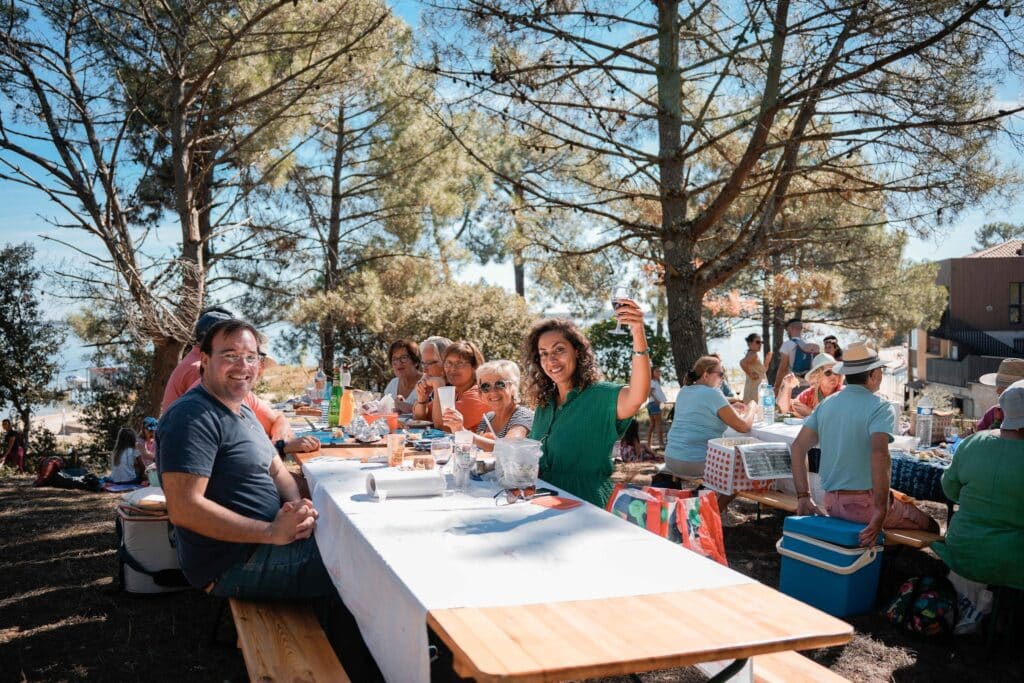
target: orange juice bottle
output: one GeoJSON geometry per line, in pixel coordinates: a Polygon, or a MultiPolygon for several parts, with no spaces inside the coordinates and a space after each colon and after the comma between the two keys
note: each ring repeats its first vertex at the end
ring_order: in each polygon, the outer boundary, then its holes
{"type": "Polygon", "coordinates": [[[339,424],[343,426],[347,426],[351,423],[353,416],[355,407],[351,385],[351,375],[346,371],[344,374],[336,373],[336,376],[343,386],[343,394],[342,392],[339,414],[339,424]]]}

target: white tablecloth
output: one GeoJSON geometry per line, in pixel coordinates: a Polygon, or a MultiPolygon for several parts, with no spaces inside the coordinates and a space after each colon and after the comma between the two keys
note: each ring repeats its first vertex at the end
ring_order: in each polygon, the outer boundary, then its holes
{"type": "Polygon", "coordinates": [[[703,589],[748,583],[752,580],[586,503],[572,510],[560,511],[520,502],[509,506],[494,506],[495,485],[474,481],[467,494],[415,499],[389,499],[382,505],[365,494],[365,475],[379,466],[319,457],[303,465],[320,516],[315,536],[326,566],[386,679],[393,682],[429,681],[426,616],[431,609],[515,605],[703,589]]]}

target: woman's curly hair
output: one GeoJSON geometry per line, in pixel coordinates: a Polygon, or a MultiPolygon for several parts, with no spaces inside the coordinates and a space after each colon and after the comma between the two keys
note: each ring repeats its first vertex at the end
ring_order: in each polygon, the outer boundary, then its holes
{"type": "Polygon", "coordinates": [[[544,406],[554,400],[557,394],[557,388],[553,380],[549,378],[542,368],[537,347],[541,336],[552,331],[561,333],[574,348],[576,356],[576,365],[572,378],[573,387],[582,389],[604,378],[602,373],[598,370],[594,354],[589,342],[576,325],[568,319],[556,318],[549,318],[540,321],[531,328],[522,346],[523,388],[526,404],[537,407],[544,406]]]}

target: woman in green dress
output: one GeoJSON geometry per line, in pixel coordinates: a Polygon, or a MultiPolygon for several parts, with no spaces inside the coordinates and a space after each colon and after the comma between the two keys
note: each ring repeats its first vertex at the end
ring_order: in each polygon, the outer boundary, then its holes
{"type": "Polygon", "coordinates": [[[555,486],[603,508],[612,488],[610,477],[613,471],[611,453],[614,443],[622,436],[636,412],[647,400],[650,385],[651,367],[641,308],[634,302],[624,299],[616,312],[618,320],[629,327],[633,350],[630,380],[627,386],[603,381],[589,342],[571,321],[563,319],[545,319],[534,325],[524,343],[523,362],[527,402],[537,405],[530,437],[542,441],[543,455],[540,464],[540,477],[555,486]]]}

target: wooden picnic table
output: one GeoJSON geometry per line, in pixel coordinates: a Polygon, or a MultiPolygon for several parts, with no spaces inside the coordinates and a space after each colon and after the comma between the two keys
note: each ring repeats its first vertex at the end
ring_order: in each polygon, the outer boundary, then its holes
{"type": "MultiPolygon", "coordinates": [[[[358,488],[360,474],[376,465],[354,463],[381,453],[378,449],[351,450],[296,455],[314,491],[314,501],[321,513],[316,533],[326,564],[388,681],[427,681],[426,628],[431,628],[452,652],[455,672],[482,681],[550,681],[641,672],[696,664],[711,672],[758,655],[843,644],[852,638],[852,626],[587,504],[572,511],[539,510],[528,504],[496,509],[487,491],[476,499],[442,498],[381,504],[369,502],[358,488]],[[614,577],[604,594],[589,595],[574,578],[584,565],[601,578],[614,577]],[[424,623],[412,624],[401,618],[418,614],[424,623]],[[504,591],[511,576],[518,582],[504,591]],[[456,557],[469,550],[472,559],[456,557]]],[[[751,680],[749,663],[731,680],[751,680]]]]}
{"type": "Polygon", "coordinates": [[[762,584],[756,583],[719,588],[588,600],[512,606],[431,610],[427,622],[453,652],[455,673],[481,681],[550,681],[611,676],[701,664],[709,661],[746,659],[766,653],[840,645],[851,640],[852,628],[844,622],[812,608],[762,584]]]}

